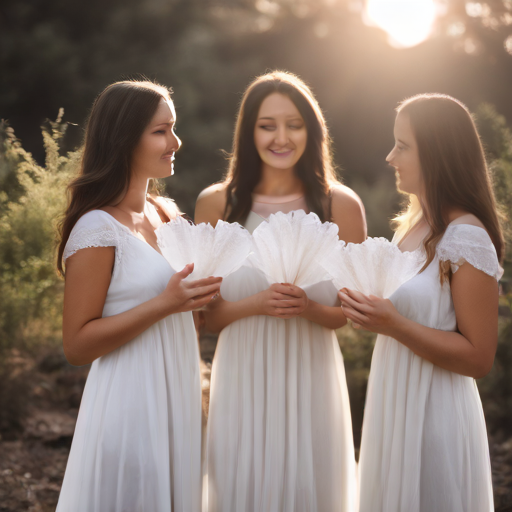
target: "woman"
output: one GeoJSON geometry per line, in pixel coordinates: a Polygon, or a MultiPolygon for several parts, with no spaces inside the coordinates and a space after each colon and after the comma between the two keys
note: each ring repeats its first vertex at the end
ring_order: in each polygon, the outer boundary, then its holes
{"type": "MultiPolygon", "coordinates": [[[[337,300],[335,287],[319,272],[319,282],[306,291],[289,283],[269,285],[267,279],[254,269],[244,267],[224,280],[221,296],[206,312],[206,327],[221,332],[213,365],[207,445],[208,482],[208,511],[279,512],[352,511],[355,495],[355,467],[350,413],[343,362],[334,330],[346,323],[337,300]]],[[[339,237],[349,242],[362,242],[366,236],[364,210],[356,194],[336,180],[332,165],[327,129],[319,106],[308,87],[296,76],[281,71],[259,76],[245,91],[238,116],[228,176],[224,182],[209,187],[200,194],[196,207],[196,222],[210,222],[213,226],[221,219],[244,224],[251,232],[272,213],[299,210],[316,213],[322,221],[334,221],[339,227],[339,237]]]]}
{"type": "Polygon", "coordinates": [[[211,278],[190,282],[182,280],[194,270],[191,264],[176,274],[162,256],[156,243],[155,228],[179,214],[173,202],[147,194],[150,179],[169,177],[173,172],[174,155],[182,143],[174,132],[176,116],[168,89],[148,81],[136,82],[125,81],[110,85],[95,100],[87,126],[80,175],[69,185],[70,201],[62,223],[57,267],[65,276],[63,327],[64,352],[72,365],[92,364],[84,392],[57,510],[64,512],[138,512],[199,511],[201,490],[201,394],[197,345],[191,310],[207,304],[220,287],[220,279],[211,278]]]}
{"type": "Polygon", "coordinates": [[[339,294],[346,317],[361,327],[378,333],[369,380],[360,457],[360,512],[490,512],[494,510],[489,455],[483,411],[474,379],[482,377],[491,369],[497,344],[498,302],[499,259],[503,256],[504,244],[490,178],[478,133],[466,107],[451,97],[428,93],[406,100],[399,106],[394,129],[395,145],[386,160],[396,169],[398,187],[411,197],[409,208],[398,220],[396,240],[402,251],[423,251],[424,263],[419,273],[403,285],[387,300],[344,289],[339,294]]]}

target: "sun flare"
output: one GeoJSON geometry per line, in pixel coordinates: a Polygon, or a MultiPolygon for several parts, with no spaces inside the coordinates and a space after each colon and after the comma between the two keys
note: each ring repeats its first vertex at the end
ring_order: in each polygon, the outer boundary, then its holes
{"type": "Polygon", "coordinates": [[[390,45],[400,47],[409,47],[414,46],[422,42],[430,35],[436,15],[436,9],[435,0],[367,0],[365,12],[366,24],[378,26],[388,33],[390,45]]]}

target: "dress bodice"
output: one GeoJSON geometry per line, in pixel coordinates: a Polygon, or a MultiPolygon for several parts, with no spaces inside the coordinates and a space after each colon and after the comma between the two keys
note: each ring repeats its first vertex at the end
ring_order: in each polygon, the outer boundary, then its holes
{"type": "Polygon", "coordinates": [[[453,273],[466,261],[476,268],[498,279],[502,273],[492,241],[486,231],[481,227],[465,224],[451,224],[447,229],[437,248],[435,257],[425,271],[417,274],[401,286],[389,298],[401,314],[407,318],[426,326],[446,331],[455,331],[457,325],[452,297],[449,282],[441,283],[439,275],[439,262],[449,260],[453,273]]]}
{"type": "Polygon", "coordinates": [[[279,212],[288,213],[297,210],[302,210],[309,213],[305,196],[299,193],[283,196],[273,196],[258,194],[252,194],[253,201],[251,210],[244,224],[245,228],[252,233],[260,223],[267,219],[272,214],[279,212]]]}
{"type": "Polygon", "coordinates": [[[152,247],[138,238],[125,226],[109,214],[101,210],[94,210],[87,213],[80,218],[72,230],[64,251],[64,259],[68,258],[81,249],[89,247],[104,247],[113,246],[115,250],[115,262],[110,284],[104,306],[103,316],[111,316],[128,310],[159,295],[165,288],[170,278],[175,273],[163,256],[152,247]]]}

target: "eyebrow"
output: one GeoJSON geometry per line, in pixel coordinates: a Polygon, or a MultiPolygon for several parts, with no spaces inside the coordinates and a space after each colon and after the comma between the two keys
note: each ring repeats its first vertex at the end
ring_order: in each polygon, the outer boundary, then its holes
{"type": "Polygon", "coordinates": [[[409,144],[408,144],[402,140],[400,139],[396,139],[397,141],[398,142],[404,145],[409,147],[409,144]]]}
{"type": "MultiPolygon", "coordinates": [[[[287,116],[286,118],[290,120],[299,120],[303,121],[303,119],[302,117],[292,116],[287,116]]],[[[275,118],[273,117],[261,117],[257,119],[260,120],[275,120],[275,118]]]]}
{"type": "Polygon", "coordinates": [[[155,125],[152,126],[154,127],[163,126],[165,126],[163,125],[168,126],[172,124],[175,124],[175,120],[174,120],[170,122],[160,123],[159,123],[155,125]]]}

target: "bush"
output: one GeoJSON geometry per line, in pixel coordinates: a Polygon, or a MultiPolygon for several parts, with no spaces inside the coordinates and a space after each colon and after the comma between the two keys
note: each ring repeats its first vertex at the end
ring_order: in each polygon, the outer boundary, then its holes
{"type": "Polygon", "coordinates": [[[46,343],[56,344],[60,340],[63,288],[63,283],[55,271],[55,243],[56,223],[65,206],[65,194],[66,186],[77,165],[79,156],[76,152],[62,157],[59,152],[59,142],[65,132],[66,125],[62,123],[62,111],[55,122],[50,122],[42,131],[46,154],[45,167],[39,166],[23,148],[6,122],[0,123],[0,341],[0,430],[19,429],[21,420],[24,414],[28,397],[27,375],[22,366],[12,364],[21,350],[34,349],[46,343]]]}

